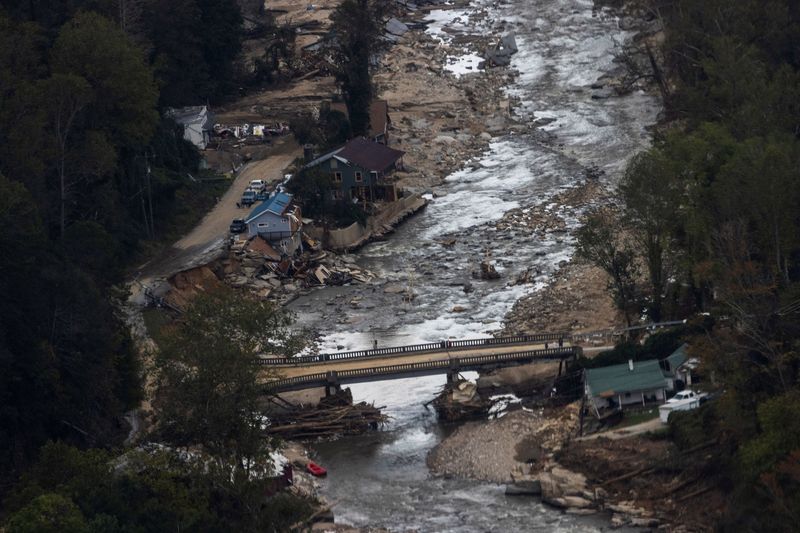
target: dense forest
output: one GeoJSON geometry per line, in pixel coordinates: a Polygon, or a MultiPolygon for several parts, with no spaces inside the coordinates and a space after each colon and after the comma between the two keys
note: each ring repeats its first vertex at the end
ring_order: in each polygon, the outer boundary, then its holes
{"type": "Polygon", "coordinates": [[[695,416],[682,417],[672,428],[675,441],[686,448],[714,437],[717,450],[704,470],[729,497],[721,530],[792,531],[800,514],[800,361],[797,350],[800,330],[800,79],[800,3],[790,0],[661,0],[646,2],[652,17],[662,19],[665,37],[657,56],[664,74],[665,115],[652,147],[632,159],[618,189],[619,209],[594,212],[579,233],[579,254],[602,267],[610,276],[609,288],[620,311],[630,320],[644,312],[654,321],[703,315],[699,334],[691,335],[692,354],[702,358],[703,372],[722,395],[695,416]]]}
{"type": "Polygon", "coordinates": [[[239,519],[240,531],[255,529],[257,524],[281,523],[268,513],[295,516],[279,509],[297,504],[277,500],[271,510],[248,514],[237,509],[246,500],[225,495],[205,464],[175,463],[174,457],[156,452],[124,458],[135,467],[123,469],[114,460],[129,428],[122,417],[142,400],[141,372],[129,335],[116,314],[115,298],[124,297],[116,286],[135,264],[190,223],[193,212],[209,208],[216,194],[186,176],[198,172],[199,154],[172,121],[162,118],[165,107],[219,103],[234,94],[237,84],[235,61],[240,53],[242,17],[235,0],[1,0],[0,5],[0,294],[0,519],[10,531],[154,531],[187,529],[226,530],[239,519]]]}

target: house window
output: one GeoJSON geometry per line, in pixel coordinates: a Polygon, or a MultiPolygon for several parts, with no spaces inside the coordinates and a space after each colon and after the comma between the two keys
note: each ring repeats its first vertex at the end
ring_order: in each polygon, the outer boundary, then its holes
{"type": "Polygon", "coordinates": [[[336,189],[332,191],[333,198],[336,200],[341,200],[342,198],[342,191],[337,189],[336,189]]]}
{"type": "Polygon", "coordinates": [[[269,224],[267,223],[258,223],[258,227],[261,228],[265,228],[269,227],[269,224]]]}
{"type": "Polygon", "coordinates": [[[334,182],[339,183],[343,182],[342,181],[342,176],[341,172],[335,172],[334,175],[334,182]]]}
{"type": "Polygon", "coordinates": [[[333,157],[330,161],[330,167],[331,169],[335,169],[338,168],[338,161],[334,158],[333,157]]]}
{"type": "Polygon", "coordinates": [[[362,182],[363,180],[362,173],[360,172],[355,172],[355,181],[358,182],[362,182]]]}
{"type": "Polygon", "coordinates": [[[378,172],[374,171],[371,171],[370,173],[372,182],[377,184],[378,180],[378,172]]]}

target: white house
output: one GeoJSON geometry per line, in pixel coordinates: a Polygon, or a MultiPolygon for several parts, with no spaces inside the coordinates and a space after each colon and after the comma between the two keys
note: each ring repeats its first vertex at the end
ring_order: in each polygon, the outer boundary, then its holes
{"type": "Polygon", "coordinates": [[[281,192],[277,192],[267,200],[255,207],[245,219],[247,227],[248,237],[260,236],[280,251],[290,256],[302,245],[301,233],[302,219],[299,207],[292,205],[292,195],[281,192]]]}
{"type": "Polygon", "coordinates": [[[191,143],[201,150],[205,149],[210,140],[213,129],[213,116],[209,111],[207,106],[193,106],[181,108],[169,108],[165,113],[167,117],[172,118],[175,122],[183,127],[183,138],[191,143]]]}

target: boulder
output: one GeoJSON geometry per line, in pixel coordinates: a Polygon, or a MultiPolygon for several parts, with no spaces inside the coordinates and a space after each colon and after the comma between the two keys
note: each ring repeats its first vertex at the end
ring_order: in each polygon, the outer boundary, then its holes
{"type": "Polygon", "coordinates": [[[395,18],[391,18],[385,25],[386,30],[391,34],[397,36],[401,36],[408,32],[409,28],[407,25],[395,18]]]}

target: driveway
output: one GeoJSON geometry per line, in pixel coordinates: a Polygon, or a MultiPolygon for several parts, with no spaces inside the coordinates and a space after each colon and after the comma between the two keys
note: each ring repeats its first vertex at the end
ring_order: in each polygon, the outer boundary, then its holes
{"type": "Polygon", "coordinates": [[[270,183],[281,181],[286,170],[296,158],[302,155],[302,150],[292,138],[286,137],[280,145],[276,147],[276,152],[263,160],[253,161],[245,165],[229,188],[216,205],[193,230],[179,240],[157,257],[139,267],[138,283],[131,284],[131,301],[143,304],[143,286],[151,287],[157,295],[160,282],[180,271],[206,264],[223,253],[225,242],[229,235],[229,226],[232,219],[243,218],[250,210],[238,208],[236,204],[240,201],[242,194],[252,179],[262,179],[270,183]]]}

